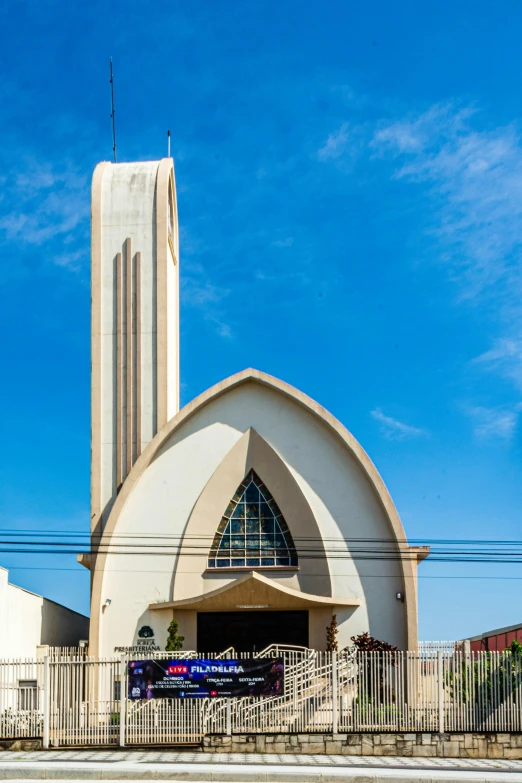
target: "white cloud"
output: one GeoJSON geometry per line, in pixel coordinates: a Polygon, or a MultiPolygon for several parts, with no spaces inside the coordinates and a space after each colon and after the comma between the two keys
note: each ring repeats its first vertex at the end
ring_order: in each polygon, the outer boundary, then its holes
{"type": "Polygon", "coordinates": [[[206,308],[211,304],[219,303],[230,291],[213,284],[210,281],[198,278],[194,276],[189,276],[182,281],[182,286],[185,297],[186,306],[206,308]]]}
{"type": "MultiPolygon", "coordinates": [[[[5,240],[40,246],[57,238],[66,244],[78,239],[78,230],[82,224],[87,232],[89,213],[89,194],[88,177],[80,173],[67,163],[56,166],[30,158],[22,159],[15,155],[16,165],[22,167],[21,171],[11,172],[12,176],[6,177],[3,194],[3,215],[0,221],[0,238],[3,233],[5,240]]],[[[61,266],[76,268],[77,264],[64,263],[65,254],[59,255],[50,253],[49,257],[61,266]]],[[[80,256],[76,254],[77,262],[80,256]]]]}
{"type": "Polygon", "coordinates": [[[324,161],[332,160],[341,157],[346,150],[349,140],[348,123],[344,123],[339,129],[339,130],[329,135],[324,146],[318,150],[318,156],[319,160],[324,161]]]}
{"type": "Polygon", "coordinates": [[[200,311],[204,320],[212,324],[219,337],[228,338],[232,337],[232,330],[230,325],[224,321],[222,316],[223,308],[221,304],[231,290],[213,282],[207,268],[197,260],[199,255],[207,249],[201,240],[194,237],[184,226],[181,230],[181,255],[185,260],[181,268],[181,289],[185,305],[200,311]]]}
{"type": "Polygon", "coordinates": [[[223,322],[218,322],[220,323],[216,323],[216,329],[219,336],[226,338],[232,338],[232,331],[230,325],[223,322]]]}
{"type": "MultiPolygon", "coordinates": [[[[360,149],[374,161],[391,165],[389,176],[413,186],[422,186],[428,209],[427,234],[438,241],[439,259],[445,266],[458,291],[458,300],[489,305],[496,314],[495,327],[500,338],[473,363],[522,386],[522,132],[517,124],[488,127],[475,106],[462,106],[448,103],[434,105],[426,111],[368,126],[350,127],[352,136],[366,139],[360,149]]],[[[319,155],[319,159],[341,165],[353,151],[348,145],[348,127],[346,123],[329,136],[319,155]]],[[[514,426],[512,414],[498,411],[487,418],[483,409],[483,425],[477,425],[479,437],[483,437],[496,431],[506,438],[514,426]]]]}
{"type": "Polygon", "coordinates": [[[370,142],[370,146],[377,152],[385,148],[394,154],[411,153],[420,153],[433,145],[434,141],[439,144],[451,139],[465,130],[466,123],[474,113],[474,109],[470,107],[455,109],[450,104],[436,104],[427,111],[391,122],[381,121],[370,142]]]}
{"type": "Polygon", "coordinates": [[[516,429],[518,418],[518,412],[521,410],[522,406],[518,405],[511,409],[503,408],[489,408],[481,406],[471,406],[465,410],[474,422],[473,429],[474,433],[478,440],[483,440],[500,439],[509,441],[512,437],[516,429]]]}
{"type": "Polygon", "coordinates": [[[355,154],[366,154],[376,161],[388,161],[392,166],[390,176],[394,179],[423,185],[429,200],[430,215],[427,231],[439,240],[439,259],[446,265],[452,278],[459,286],[459,299],[493,299],[498,306],[504,323],[516,324],[516,329],[522,336],[522,265],[520,261],[522,245],[522,134],[516,124],[484,129],[479,122],[480,118],[477,107],[436,104],[426,111],[391,121],[381,121],[371,125],[348,126],[346,122],[330,135],[317,154],[320,160],[343,164],[355,154]]]}
{"type": "Polygon", "coordinates": [[[498,297],[506,319],[512,315],[514,308],[518,311],[522,285],[520,250],[522,246],[522,148],[520,131],[513,125],[478,131],[471,122],[476,113],[472,107],[458,109],[451,105],[438,105],[418,116],[380,125],[369,145],[381,156],[391,157],[395,166],[393,176],[398,179],[426,185],[429,189],[433,220],[429,230],[439,237],[442,246],[441,259],[449,264],[454,279],[460,283],[462,298],[498,297]]]}
{"type": "Polygon", "coordinates": [[[294,241],[293,237],[287,237],[287,238],[280,240],[274,241],[272,244],[273,246],[283,248],[292,246],[294,241]]]}
{"type": "Polygon", "coordinates": [[[52,255],[52,259],[53,263],[58,266],[67,268],[73,271],[79,271],[84,264],[84,260],[88,265],[89,259],[89,252],[87,248],[74,251],[57,254],[52,255]]]}
{"type": "Polygon", "coordinates": [[[390,416],[384,414],[380,408],[376,408],[370,412],[371,417],[380,423],[386,437],[398,439],[403,439],[421,437],[426,437],[430,434],[426,430],[412,426],[390,416]]]}
{"type": "Polygon", "coordinates": [[[497,373],[515,382],[518,387],[522,390],[522,339],[510,339],[504,338],[496,341],[491,349],[480,355],[473,360],[473,364],[484,367],[486,369],[497,373]]]}
{"type": "Polygon", "coordinates": [[[185,306],[191,307],[200,310],[204,319],[214,325],[216,333],[220,336],[226,338],[232,337],[232,330],[230,325],[223,320],[221,302],[230,293],[229,289],[214,284],[205,277],[203,270],[200,270],[198,265],[192,265],[188,275],[182,278],[181,285],[185,306]]]}
{"type": "Polygon", "coordinates": [[[223,320],[221,303],[230,294],[230,289],[218,284],[213,280],[211,272],[215,273],[215,268],[209,266],[199,260],[204,254],[209,252],[209,248],[203,239],[201,235],[196,235],[186,225],[182,224],[179,226],[180,236],[180,254],[183,262],[180,268],[180,282],[184,305],[199,311],[203,319],[212,325],[216,333],[221,337],[229,338],[233,335],[230,325],[223,320]]]}

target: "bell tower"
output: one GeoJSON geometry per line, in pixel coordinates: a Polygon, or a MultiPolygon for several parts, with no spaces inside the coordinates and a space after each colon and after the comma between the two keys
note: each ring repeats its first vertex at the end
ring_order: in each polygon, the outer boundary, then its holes
{"type": "Polygon", "coordinates": [[[133,465],[158,431],[179,410],[179,246],[176,195],[173,162],[170,157],[160,161],[113,164],[101,162],[94,171],[92,186],[91,219],[91,532],[102,533],[114,501],[133,465]]]}

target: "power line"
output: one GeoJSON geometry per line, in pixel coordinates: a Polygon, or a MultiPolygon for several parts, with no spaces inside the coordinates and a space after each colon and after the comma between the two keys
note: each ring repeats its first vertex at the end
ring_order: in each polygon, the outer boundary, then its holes
{"type": "MultiPolygon", "coordinates": [[[[0,545],[11,549],[1,551],[34,551],[34,547],[54,547],[56,552],[63,551],[65,547],[90,548],[98,552],[124,553],[128,550],[158,554],[163,550],[173,553],[187,551],[196,552],[209,550],[215,540],[212,536],[191,537],[187,536],[177,538],[168,543],[161,543],[162,539],[155,539],[144,535],[130,541],[125,535],[120,542],[117,537],[105,537],[93,542],[86,536],[79,540],[51,541],[37,536],[29,540],[10,540],[0,539],[0,545]],[[21,547],[23,550],[14,550],[13,547],[21,547]]],[[[396,556],[417,558],[416,547],[400,548],[406,546],[395,540],[387,540],[377,546],[375,540],[367,540],[366,546],[361,546],[361,540],[345,538],[331,539],[310,538],[306,539],[295,536],[293,540],[299,552],[303,554],[354,555],[371,555],[396,556]],[[317,541],[322,545],[313,545],[317,541]]],[[[439,542],[439,546],[430,545],[430,560],[436,556],[469,557],[477,557],[517,558],[522,556],[522,545],[513,545],[507,550],[503,544],[485,549],[486,542],[470,542],[467,548],[447,545],[439,542]]],[[[257,533],[241,533],[242,546],[236,545],[237,549],[249,549],[249,543],[258,541],[259,537],[257,533]]],[[[234,540],[236,536],[232,534],[230,538],[234,540]]],[[[279,547],[275,544],[271,549],[279,547]]]]}
{"type": "MultiPolygon", "coordinates": [[[[393,537],[384,538],[380,537],[361,537],[339,536],[335,537],[311,536],[305,536],[293,535],[294,540],[307,541],[334,542],[338,541],[360,543],[380,543],[393,545],[397,544],[422,545],[472,545],[483,546],[487,545],[496,546],[515,546],[522,547],[522,540],[464,539],[406,538],[402,539],[393,537]]],[[[0,535],[22,538],[30,535],[65,536],[70,538],[99,539],[107,538],[107,541],[120,538],[126,539],[151,540],[202,540],[206,541],[212,538],[211,534],[200,535],[182,534],[119,533],[95,533],[61,530],[17,529],[0,529],[0,535]]]]}
{"type": "MultiPolygon", "coordinates": [[[[398,562],[417,561],[416,554],[378,552],[361,554],[356,552],[336,553],[318,551],[313,553],[303,554],[298,552],[299,560],[316,559],[341,560],[353,562],[372,560],[382,562],[398,562]]],[[[427,562],[436,562],[498,564],[511,565],[522,564],[522,554],[512,555],[518,559],[507,559],[507,555],[496,557],[488,555],[462,556],[447,554],[443,555],[434,555],[427,558],[427,562]]],[[[173,557],[183,553],[186,557],[202,557],[202,552],[183,552],[177,551],[159,552],[128,551],[124,552],[109,549],[98,549],[92,554],[101,555],[124,556],[173,557]]],[[[0,553],[4,554],[47,555],[78,555],[77,549],[12,549],[0,549],[0,553]]],[[[240,559],[245,559],[246,555],[240,555],[240,559]]],[[[259,559],[260,555],[256,555],[254,559],[259,559]]],[[[278,556],[287,557],[286,553],[278,556]]],[[[220,559],[231,559],[229,556],[220,559]]]]}
{"type": "MultiPolygon", "coordinates": [[[[450,562],[515,565],[522,564],[522,541],[483,539],[419,539],[371,538],[340,536],[336,537],[300,536],[295,535],[293,539],[300,560],[319,559],[359,561],[367,560],[386,561],[417,561],[419,554],[409,547],[430,545],[431,549],[427,558],[428,562],[450,562]]],[[[151,534],[143,533],[116,533],[109,535],[101,533],[90,536],[85,532],[61,530],[6,529],[0,532],[0,553],[6,554],[61,555],[74,555],[82,549],[97,555],[128,555],[137,556],[200,557],[209,552],[214,540],[212,535],[151,534]]],[[[249,544],[258,541],[258,534],[240,533],[242,546],[232,549],[232,556],[248,558],[249,544]]],[[[273,542],[277,544],[269,549],[279,552],[284,542],[273,542]]]]}
{"type": "MultiPolygon", "coordinates": [[[[406,538],[402,539],[393,537],[384,538],[380,537],[361,537],[339,536],[335,537],[309,536],[303,536],[293,535],[294,540],[307,541],[334,542],[338,541],[360,543],[381,543],[393,545],[397,544],[422,545],[438,545],[517,546],[522,547],[522,540],[465,539],[406,538]]],[[[23,537],[31,535],[62,536],[73,538],[78,537],[88,539],[104,539],[111,540],[121,538],[130,540],[135,538],[141,540],[210,540],[213,535],[169,534],[131,533],[94,533],[69,530],[45,530],[21,528],[19,529],[0,529],[0,535],[4,536],[23,537]]]]}
{"type": "MultiPolygon", "coordinates": [[[[522,577],[482,576],[442,575],[420,575],[416,578],[423,579],[462,579],[481,580],[522,581],[522,577]]],[[[79,565],[74,568],[54,568],[49,566],[43,567],[9,566],[7,570],[38,571],[61,571],[72,572],[88,576],[86,570],[79,565]]],[[[153,573],[172,574],[172,569],[161,571],[156,569],[152,570],[130,569],[105,569],[105,572],[114,573],[153,573]]],[[[389,575],[377,574],[353,574],[361,578],[384,578],[389,579],[389,575]]],[[[323,575],[308,574],[306,578],[324,578],[323,575]]],[[[201,571],[185,571],[179,573],[188,574],[199,574],[201,571]]],[[[331,574],[332,577],[343,577],[348,575],[347,574],[331,574]]]]}
{"type": "MultiPolygon", "coordinates": [[[[105,541],[95,542],[93,547],[96,551],[103,550],[114,552],[127,549],[154,550],[180,551],[184,549],[197,550],[209,550],[214,539],[207,537],[203,543],[182,540],[177,543],[166,544],[134,542],[128,543],[105,541]]],[[[452,549],[431,547],[431,555],[481,556],[492,555],[506,557],[522,556],[522,549],[518,551],[499,549],[486,550],[478,548],[465,549],[457,548],[452,549]]],[[[67,542],[60,543],[55,541],[36,540],[26,541],[0,541],[0,546],[21,546],[25,548],[37,546],[52,546],[57,547],[74,546],[78,548],[83,546],[89,548],[91,545],[89,541],[67,542]]],[[[400,545],[390,542],[388,547],[368,547],[352,546],[350,541],[345,539],[341,542],[349,546],[349,553],[370,554],[391,554],[396,549],[407,555],[408,550],[400,549],[400,545]]],[[[337,554],[345,552],[345,548],[340,547],[341,539],[338,547],[318,546],[306,546],[302,543],[297,547],[300,552],[337,554]]],[[[258,541],[258,534],[246,535],[246,542],[258,541]]],[[[416,558],[418,554],[414,551],[410,554],[416,558]]],[[[294,544],[302,539],[293,538],[294,544]]],[[[238,547],[237,548],[245,550],[245,546],[238,547]]]]}

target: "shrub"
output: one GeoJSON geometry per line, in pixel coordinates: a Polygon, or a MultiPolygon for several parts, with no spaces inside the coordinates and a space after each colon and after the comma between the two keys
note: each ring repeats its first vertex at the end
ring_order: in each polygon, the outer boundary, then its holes
{"type": "Polygon", "coordinates": [[[179,625],[176,619],[173,618],[168,628],[168,636],[166,644],[166,651],[178,651],[182,649],[185,637],[178,635],[179,625]]]}

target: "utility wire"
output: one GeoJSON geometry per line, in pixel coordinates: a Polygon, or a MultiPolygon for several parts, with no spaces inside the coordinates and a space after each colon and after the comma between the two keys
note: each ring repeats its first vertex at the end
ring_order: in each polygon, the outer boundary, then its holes
{"type": "MultiPolygon", "coordinates": [[[[343,536],[333,537],[311,536],[299,536],[295,535],[293,540],[312,541],[341,541],[383,543],[403,543],[413,545],[447,544],[452,545],[474,544],[478,545],[507,546],[522,546],[522,540],[467,539],[445,539],[425,538],[421,539],[411,538],[398,539],[394,537],[383,538],[377,537],[353,537],[343,536]]],[[[82,532],[70,530],[55,530],[41,531],[37,529],[0,529],[0,535],[5,536],[24,537],[24,536],[44,534],[48,536],[57,536],[78,537],[93,539],[104,537],[109,538],[108,533],[82,532]]],[[[210,535],[157,534],[143,533],[114,533],[110,534],[110,539],[120,538],[131,539],[136,538],[140,539],[195,540],[201,539],[208,540],[210,535]]]]}
{"type": "MultiPolygon", "coordinates": [[[[496,551],[501,547],[518,548],[522,549],[522,541],[507,540],[453,539],[425,539],[365,538],[342,536],[336,537],[304,536],[294,535],[292,540],[307,543],[333,544],[337,543],[362,544],[388,546],[406,545],[411,546],[452,546],[491,547],[496,551]]],[[[98,544],[124,546],[136,546],[132,541],[137,540],[141,546],[148,546],[156,548],[177,546],[186,542],[194,547],[199,542],[211,542],[214,536],[210,534],[202,535],[167,535],[163,536],[147,534],[101,534],[91,536],[85,533],[77,534],[69,534],[61,532],[59,537],[72,540],[62,542],[66,544],[82,545],[86,542],[98,544]],[[131,542],[127,544],[119,543],[120,539],[131,542]],[[163,541],[173,543],[155,543],[163,541]],[[154,543],[145,544],[146,540],[154,543]]],[[[33,531],[26,533],[0,531],[0,535],[5,539],[9,538],[16,539],[12,541],[0,539],[0,544],[41,545],[62,545],[54,540],[54,534],[43,533],[43,537],[40,531],[33,531]],[[25,540],[27,536],[31,536],[39,540],[33,541],[25,540]],[[49,541],[41,540],[45,537],[51,537],[49,541]]],[[[247,536],[255,536],[259,534],[246,532],[247,536]]],[[[233,533],[228,535],[245,535],[245,533],[233,533]]]]}
{"type": "MultiPolygon", "coordinates": [[[[361,554],[349,552],[343,553],[326,553],[324,551],[311,554],[302,554],[298,552],[299,560],[318,559],[355,561],[376,560],[381,562],[416,561],[418,557],[414,554],[400,553],[381,553],[361,554]]],[[[489,555],[463,556],[450,555],[431,555],[427,558],[427,562],[496,563],[507,565],[516,564],[522,564],[522,554],[515,555],[506,560],[507,556],[493,557],[489,555]]],[[[201,552],[182,552],[178,551],[160,552],[127,551],[122,552],[109,548],[95,550],[94,554],[101,555],[136,556],[171,557],[182,554],[188,557],[201,557],[201,552]]],[[[28,549],[0,548],[0,554],[21,554],[74,555],[78,554],[77,549],[28,549]]],[[[255,555],[255,559],[259,559],[260,555],[255,555]]],[[[248,556],[240,555],[242,559],[248,556]]],[[[280,556],[286,558],[286,554],[280,556]]],[[[229,555],[224,559],[230,559],[229,555]]]]}
{"type": "MultiPolygon", "coordinates": [[[[128,549],[143,552],[154,550],[150,553],[158,553],[162,550],[181,552],[186,551],[208,550],[215,539],[211,535],[194,537],[187,536],[175,538],[172,542],[162,543],[162,539],[152,539],[152,543],[147,543],[152,537],[144,535],[130,540],[124,535],[121,540],[114,536],[107,536],[93,541],[87,536],[74,540],[57,541],[35,536],[29,540],[10,540],[0,538],[0,547],[21,547],[29,552],[35,547],[54,547],[56,551],[61,551],[66,547],[92,547],[97,551],[123,552],[128,549]]],[[[393,539],[379,541],[371,539],[366,540],[345,538],[332,539],[310,538],[301,538],[296,536],[292,539],[301,553],[330,554],[352,554],[388,555],[398,553],[403,556],[417,557],[416,547],[393,539]]],[[[455,542],[451,544],[435,540],[430,546],[430,558],[439,555],[466,557],[470,556],[511,558],[522,556],[522,544],[512,542],[507,549],[507,542],[500,543],[496,546],[491,546],[491,542],[469,542],[465,548],[463,542],[455,542]]],[[[238,535],[245,539],[246,543],[258,540],[258,533],[231,534],[232,540],[238,535]]],[[[248,549],[248,546],[237,546],[238,549],[248,549]]]]}
{"type": "MultiPolygon", "coordinates": [[[[428,545],[432,548],[427,558],[429,562],[522,564],[522,541],[483,539],[405,539],[385,538],[297,536],[292,538],[300,559],[362,560],[397,561],[417,560],[417,553],[408,548],[428,545]]],[[[131,533],[96,533],[91,536],[85,532],[50,530],[9,529],[0,531],[0,554],[29,554],[72,555],[83,549],[101,555],[200,556],[209,551],[214,539],[213,535],[195,535],[131,533]]],[[[245,532],[244,544],[257,539],[258,534],[245,532]]],[[[245,550],[248,557],[248,547],[244,546],[237,549],[245,550]]],[[[276,546],[270,549],[280,549],[276,546]]]]}
{"type": "MultiPolygon", "coordinates": [[[[522,577],[485,576],[451,575],[420,575],[416,578],[423,579],[460,579],[483,580],[522,581],[522,577]]],[[[8,570],[37,571],[62,571],[73,572],[84,576],[88,576],[86,570],[79,565],[74,568],[54,568],[50,566],[35,567],[17,566],[9,566],[8,570]]],[[[149,569],[145,570],[141,569],[113,569],[107,568],[104,572],[115,573],[144,573],[172,574],[172,569],[167,570],[149,569]]],[[[363,579],[370,578],[383,578],[390,579],[389,574],[353,574],[363,579]]],[[[309,574],[306,578],[324,578],[319,574],[309,574]]],[[[181,574],[200,574],[200,571],[185,571],[181,574]]],[[[333,577],[343,577],[347,574],[332,574],[333,577]]]]}

